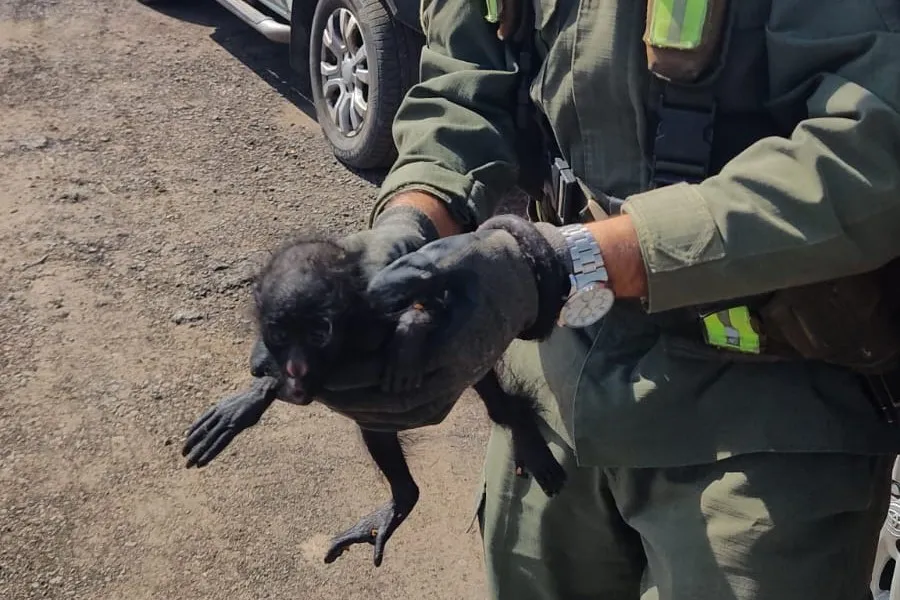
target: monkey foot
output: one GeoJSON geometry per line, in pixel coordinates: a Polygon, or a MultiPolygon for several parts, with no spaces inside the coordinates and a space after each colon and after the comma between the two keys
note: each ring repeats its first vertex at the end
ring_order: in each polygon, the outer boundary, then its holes
{"type": "Polygon", "coordinates": [[[515,456],[514,467],[516,475],[522,477],[532,476],[547,496],[551,497],[559,493],[566,482],[567,476],[565,471],[556,459],[543,439],[528,436],[525,440],[518,440],[515,444],[515,456]]]}
{"type": "Polygon", "coordinates": [[[416,389],[421,385],[423,378],[423,363],[420,356],[411,351],[417,349],[416,345],[407,343],[397,345],[388,359],[383,376],[382,385],[382,390],[387,393],[402,393],[416,389]]]}
{"type": "Polygon", "coordinates": [[[523,460],[517,458],[514,463],[514,471],[517,477],[527,478],[530,475],[526,469],[525,464],[523,460]]]}
{"type": "Polygon", "coordinates": [[[396,357],[390,360],[385,372],[382,385],[382,391],[389,393],[401,393],[413,390],[420,386],[423,378],[421,365],[405,362],[409,359],[399,358],[396,357]]]}
{"type": "Polygon", "coordinates": [[[332,563],[352,545],[360,543],[368,543],[374,545],[374,565],[377,567],[381,565],[385,546],[393,533],[408,515],[413,506],[408,506],[409,510],[400,510],[392,500],[363,518],[355,525],[332,539],[332,543],[324,559],[325,563],[332,563]]]}
{"type": "Polygon", "coordinates": [[[383,391],[389,393],[400,393],[410,391],[419,387],[423,381],[424,356],[427,346],[428,333],[433,327],[432,316],[421,304],[417,304],[401,315],[388,349],[388,358],[382,384],[383,391]]]}

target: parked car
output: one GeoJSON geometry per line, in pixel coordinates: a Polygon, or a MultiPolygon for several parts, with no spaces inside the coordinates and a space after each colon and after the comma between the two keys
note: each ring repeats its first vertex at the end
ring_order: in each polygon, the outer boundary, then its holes
{"type": "MultiPolygon", "coordinates": [[[[215,0],[271,41],[287,45],[292,69],[309,80],[317,119],[336,157],[351,167],[365,169],[389,166],[396,154],[391,132],[392,121],[405,93],[418,79],[418,64],[423,40],[419,19],[419,0],[215,0]]],[[[173,3],[186,0],[140,0],[147,4],[173,3]]]]}

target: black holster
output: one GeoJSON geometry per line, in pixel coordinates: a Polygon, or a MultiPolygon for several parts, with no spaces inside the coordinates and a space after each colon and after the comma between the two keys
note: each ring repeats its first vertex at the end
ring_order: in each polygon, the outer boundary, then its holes
{"type": "Polygon", "coordinates": [[[900,271],[900,259],[896,259],[879,270],[838,279],[780,290],[771,295],[771,299],[758,309],[763,328],[774,343],[787,345],[803,358],[842,366],[863,374],[884,374],[900,367],[900,304],[891,299],[886,283],[890,272],[900,271]]]}

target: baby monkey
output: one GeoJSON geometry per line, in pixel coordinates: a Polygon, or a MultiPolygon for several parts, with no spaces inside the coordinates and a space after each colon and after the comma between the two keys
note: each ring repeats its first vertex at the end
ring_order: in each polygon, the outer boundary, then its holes
{"type": "MultiPolygon", "coordinates": [[[[255,315],[264,348],[257,344],[252,360],[255,379],[253,388],[226,398],[203,414],[190,428],[182,453],[189,456],[187,466],[204,466],[222,451],[239,432],[255,423],[276,397],[295,404],[309,404],[322,392],[325,379],[342,361],[385,349],[388,360],[381,380],[383,390],[401,392],[420,385],[429,346],[447,320],[447,308],[453,299],[451,290],[438,290],[399,311],[378,310],[368,301],[360,256],[327,239],[309,236],[296,240],[277,251],[263,268],[254,287],[255,315]]],[[[324,559],[329,564],[355,543],[373,544],[375,567],[381,565],[385,544],[417,504],[420,490],[411,475],[396,433],[359,428],[368,451],[391,488],[391,500],[333,539],[324,559]]],[[[491,420],[510,429],[514,445],[516,474],[530,473],[548,496],[558,493],[566,480],[565,472],[551,453],[537,426],[537,410],[533,399],[524,390],[504,391],[494,368],[473,386],[483,401],[491,420]]]]}

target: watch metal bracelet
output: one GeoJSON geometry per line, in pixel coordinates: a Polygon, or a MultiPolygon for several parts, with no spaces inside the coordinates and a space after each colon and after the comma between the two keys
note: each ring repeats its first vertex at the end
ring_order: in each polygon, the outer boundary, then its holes
{"type": "Polygon", "coordinates": [[[599,246],[590,231],[582,224],[560,226],[560,231],[566,239],[573,265],[572,278],[574,282],[575,291],[581,289],[591,283],[600,282],[604,283],[608,282],[608,276],[599,246]]]}

